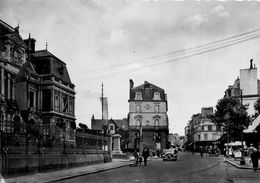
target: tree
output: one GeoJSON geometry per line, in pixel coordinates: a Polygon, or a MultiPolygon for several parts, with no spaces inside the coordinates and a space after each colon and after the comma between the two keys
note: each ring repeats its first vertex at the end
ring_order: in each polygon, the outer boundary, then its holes
{"type": "Polygon", "coordinates": [[[258,98],[254,104],[255,113],[254,117],[257,117],[260,113],[260,98],[258,98]]]}
{"type": "Polygon", "coordinates": [[[210,116],[210,117],[214,123],[218,126],[223,128],[225,134],[229,134],[230,138],[234,140],[241,140],[241,137],[244,129],[248,127],[251,121],[251,119],[246,110],[247,110],[248,106],[246,105],[242,105],[239,99],[231,97],[227,98],[223,98],[219,100],[216,106],[216,110],[214,115],[210,116]]]}
{"type": "Polygon", "coordinates": [[[126,150],[128,150],[128,145],[130,141],[130,137],[129,139],[130,136],[129,131],[127,129],[119,128],[117,129],[117,133],[121,135],[121,147],[123,148],[121,148],[123,151],[126,145],[126,150]]]}
{"type": "Polygon", "coordinates": [[[89,129],[87,125],[82,123],[79,123],[79,127],[81,128],[84,133],[88,131],[89,131],[89,129]]]}

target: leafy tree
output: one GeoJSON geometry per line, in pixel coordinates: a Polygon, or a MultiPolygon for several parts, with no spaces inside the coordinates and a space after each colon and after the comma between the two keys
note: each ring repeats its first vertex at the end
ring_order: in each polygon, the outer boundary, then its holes
{"type": "Polygon", "coordinates": [[[259,115],[260,113],[260,98],[258,98],[256,102],[254,104],[255,113],[255,117],[259,115]]]}
{"type": "Polygon", "coordinates": [[[82,123],[79,123],[79,127],[82,129],[84,133],[89,131],[89,129],[87,125],[82,123]]]}
{"type": "Polygon", "coordinates": [[[210,116],[210,117],[215,124],[220,127],[223,127],[224,133],[229,134],[232,140],[241,140],[241,137],[244,129],[248,127],[251,121],[251,119],[246,110],[247,110],[248,106],[247,105],[243,105],[241,104],[239,99],[231,97],[227,98],[223,98],[219,100],[216,106],[216,110],[214,115],[210,116]]]}
{"type": "Polygon", "coordinates": [[[122,148],[121,148],[123,151],[126,145],[126,150],[128,150],[128,145],[130,141],[130,137],[129,139],[130,136],[129,131],[127,129],[119,128],[117,129],[117,133],[121,135],[121,144],[122,148]]]}

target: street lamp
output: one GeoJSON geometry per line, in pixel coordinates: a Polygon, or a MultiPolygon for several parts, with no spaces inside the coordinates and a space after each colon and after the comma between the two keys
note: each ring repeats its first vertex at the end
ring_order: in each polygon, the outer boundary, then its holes
{"type": "MultiPolygon", "coordinates": [[[[242,139],[242,145],[241,158],[240,165],[244,165],[245,164],[244,153],[244,143],[243,145],[244,138],[243,131],[244,129],[242,125],[241,130],[242,135],[241,133],[242,139]]],[[[243,96],[242,98],[243,94],[243,90],[241,88],[241,94],[240,92],[241,96],[240,94],[241,100],[241,108],[243,104],[243,96]]]]}

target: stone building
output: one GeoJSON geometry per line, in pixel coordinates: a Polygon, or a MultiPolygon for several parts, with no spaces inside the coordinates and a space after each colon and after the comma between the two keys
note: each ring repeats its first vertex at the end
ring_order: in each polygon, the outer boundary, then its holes
{"type": "Polygon", "coordinates": [[[129,125],[130,139],[129,148],[133,150],[135,149],[141,152],[145,146],[154,151],[164,149],[166,148],[167,141],[169,132],[168,123],[168,117],[167,113],[168,109],[167,102],[167,96],[164,90],[146,81],[141,86],[134,87],[134,82],[131,79],[130,82],[129,105],[129,111],[128,115],[129,125]]]}
{"type": "Polygon", "coordinates": [[[0,95],[1,122],[0,126],[1,134],[1,142],[10,145],[23,145],[25,136],[30,132],[30,140],[36,138],[43,143],[49,143],[57,141],[64,143],[75,144],[75,136],[74,132],[75,127],[74,104],[75,95],[74,86],[71,81],[65,63],[46,50],[35,51],[35,44],[36,40],[30,37],[24,41],[19,34],[19,27],[14,28],[1,20],[0,21],[0,95]],[[25,86],[24,91],[18,89],[19,85],[17,80],[25,80],[25,86]],[[17,102],[24,105],[26,113],[25,117],[18,108],[17,102]],[[65,128],[61,130],[59,123],[65,128]]]}
{"type": "Polygon", "coordinates": [[[189,122],[185,128],[185,135],[187,140],[185,145],[187,150],[191,150],[196,149],[201,146],[204,147],[208,145],[214,145],[218,139],[222,136],[223,133],[220,127],[216,126],[208,116],[213,114],[213,107],[204,107],[202,108],[201,109],[201,113],[195,114],[193,115],[191,120],[189,122]]]}
{"type": "Polygon", "coordinates": [[[255,114],[254,113],[254,103],[260,95],[260,81],[257,77],[257,69],[255,65],[253,67],[253,61],[251,58],[250,63],[250,67],[245,69],[240,69],[240,77],[239,77],[235,80],[233,85],[231,85],[226,89],[224,97],[235,97],[241,99],[242,97],[242,101],[244,105],[247,104],[249,105],[247,111],[249,115],[255,114]]]}
{"type": "Polygon", "coordinates": [[[46,139],[50,139],[60,141],[60,140],[64,141],[68,144],[75,145],[75,129],[76,125],[75,120],[76,120],[74,111],[75,101],[75,93],[74,89],[75,85],[71,82],[69,74],[65,63],[58,58],[47,50],[37,50],[32,55],[32,63],[38,76],[40,80],[39,86],[40,84],[39,97],[40,97],[39,104],[41,112],[41,117],[43,121],[43,134],[46,139]],[[63,127],[61,132],[60,127],[63,127]]]}

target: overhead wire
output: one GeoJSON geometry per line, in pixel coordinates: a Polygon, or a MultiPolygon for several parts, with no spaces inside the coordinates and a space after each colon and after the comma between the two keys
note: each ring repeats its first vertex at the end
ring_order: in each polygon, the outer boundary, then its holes
{"type": "Polygon", "coordinates": [[[254,39],[259,38],[260,34],[260,29],[255,29],[255,30],[236,35],[209,43],[190,48],[180,50],[159,55],[146,58],[137,60],[132,62],[124,63],[110,66],[110,67],[101,68],[101,69],[91,72],[88,73],[87,77],[81,78],[82,80],[102,75],[105,75],[113,73],[122,72],[127,70],[136,69],[134,70],[139,69],[134,66],[134,64],[140,64],[141,68],[143,68],[143,66],[149,66],[157,64],[172,62],[198,55],[217,50],[223,48],[227,47],[244,42],[250,40],[254,39]],[[129,67],[124,67],[124,66],[128,66],[129,67]],[[121,70],[117,70],[120,69],[121,67],[121,70]],[[116,70],[113,69],[118,69],[116,70]]]}

